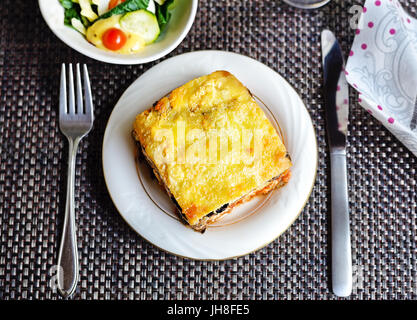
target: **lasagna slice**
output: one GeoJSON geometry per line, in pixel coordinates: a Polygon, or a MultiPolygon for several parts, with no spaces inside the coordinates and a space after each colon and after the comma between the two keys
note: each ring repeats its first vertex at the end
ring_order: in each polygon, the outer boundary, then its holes
{"type": "Polygon", "coordinates": [[[174,90],[136,117],[133,128],[133,136],[160,183],[174,202],[183,221],[196,231],[204,232],[207,226],[216,221],[240,204],[249,200],[259,194],[265,194],[286,184],[290,178],[291,161],[286,149],[278,134],[247,88],[235,77],[227,71],[217,71],[208,75],[197,78],[174,90]]]}

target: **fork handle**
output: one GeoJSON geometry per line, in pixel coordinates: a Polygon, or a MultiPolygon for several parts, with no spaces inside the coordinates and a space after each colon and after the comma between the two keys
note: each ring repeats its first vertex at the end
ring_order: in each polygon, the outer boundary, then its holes
{"type": "Polygon", "coordinates": [[[68,297],[75,291],[78,280],[79,268],[76,233],[74,196],[76,156],[79,142],[79,139],[74,139],[69,138],[69,151],[67,181],[67,189],[65,211],[62,236],[61,241],[58,259],[58,267],[57,271],[58,285],[58,290],[63,297],[68,297]]]}

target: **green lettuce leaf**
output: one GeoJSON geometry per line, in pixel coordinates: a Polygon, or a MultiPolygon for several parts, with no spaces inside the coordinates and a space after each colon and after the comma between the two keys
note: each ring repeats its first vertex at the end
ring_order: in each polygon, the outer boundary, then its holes
{"type": "Polygon", "coordinates": [[[161,31],[162,31],[165,26],[169,21],[171,17],[170,7],[174,2],[174,0],[167,0],[161,5],[160,5],[156,2],[155,1],[156,10],[155,14],[159,24],[161,31]]]}
{"type": "Polygon", "coordinates": [[[59,0],[61,4],[65,9],[69,9],[73,8],[73,4],[72,0],[59,0]]]}
{"type": "Polygon", "coordinates": [[[105,13],[98,18],[99,19],[103,19],[108,18],[114,15],[123,14],[133,11],[135,11],[148,8],[149,0],[126,0],[126,1],[120,4],[111,10],[105,13]]]}
{"type": "Polygon", "coordinates": [[[68,26],[73,27],[71,21],[74,17],[75,18],[81,21],[86,28],[91,24],[86,18],[81,15],[81,9],[78,3],[75,3],[70,0],[59,0],[61,4],[64,8],[65,9],[64,14],[64,24],[68,26]]]}

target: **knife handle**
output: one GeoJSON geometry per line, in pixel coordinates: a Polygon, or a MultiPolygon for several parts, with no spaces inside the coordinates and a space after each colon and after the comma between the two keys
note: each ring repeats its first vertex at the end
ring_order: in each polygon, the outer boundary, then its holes
{"type": "Polygon", "coordinates": [[[343,152],[339,153],[330,153],[331,167],[331,237],[332,241],[331,245],[332,259],[332,285],[334,294],[338,296],[345,297],[350,295],[352,290],[352,263],[351,252],[350,229],[348,202],[347,181],[346,158],[346,154],[343,152]]]}

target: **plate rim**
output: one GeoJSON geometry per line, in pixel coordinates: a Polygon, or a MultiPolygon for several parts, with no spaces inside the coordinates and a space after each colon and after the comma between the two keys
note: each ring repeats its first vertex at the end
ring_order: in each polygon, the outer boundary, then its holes
{"type": "Polygon", "coordinates": [[[118,213],[131,229],[139,236],[153,246],[164,252],[180,258],[193,260],[196,261],[225,261],[245,256],[260,250],[274,242],[291,227],[301,214],[310,198],[316,182],[319,160],[319,154],[316,131],[310,114],[299,94],[291,84],[282,76],[276,71],[267,65],[251,57],[235,52],[223,50],[197,50],[180,54],[169,58],[151,67],[134,80],[124,91],[115,104],[106,124],[102,142],[102,166],[103,176],[108,193],[118,213]],[[150,72],[154,68],[160,64],[179,57],[196,54],[197,53],[202,54],[206,53],[219,54],[228,54],[235,55],[249,59],[253,62],[260,64],[272,71],[286,82],[294,92],[294,93],[301,102],[306,112],[313,131],[316,154],[316,160],[314,172],[314,177],[312,180],[312,184],[300,210],[294,217],[285,229],[274,238],[266,243],[265,243],[250,251],[236,255],[223,258],[198,258],[179,254],[163,248],[157,245],[148,239],[132,226],[127,219],[121,212],[113,198],[108,185],[108,182],[104,168],[104,146],[108,132],[108,126],[113,116],[116,107],[136,81],[150,72]]]}

